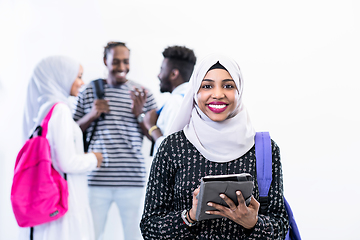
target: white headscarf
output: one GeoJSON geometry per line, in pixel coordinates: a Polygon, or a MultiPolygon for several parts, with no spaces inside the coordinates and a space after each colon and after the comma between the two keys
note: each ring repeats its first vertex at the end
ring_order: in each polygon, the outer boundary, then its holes
{"type": "Polygon", "coordinates": [[[37,125],[39,125],[50,109],[56,102],[62,102],[68,104],[68,97],[69,97],[72,85],[76,78],[80,67],[80,63],[68,57],[62,56],[52,56],[44,59],[37,65],[30,80],[28,87],[23,124],[23,134],[24,140],[28,139],[37,125]]]}
{"type": "Polygon", "coordinates": [[[211,161],[221,163],[231,161],[240,157],[252,148],[254,144],[255,131],[252,125],[245,107],[242,101],[243,81],[240,69],[237,63],[233,60],[225,56],[214,54],[203,59],[196,68],[190,80],[190,88],[185,96],[181,107],[171,127],[171,133],[178,131],[183,129],[185,134],[188,139],[198,150],[206,158],[211,161]],[[226,120],[219,122],[212,121],[201,111],[197,105],[197,93],[201,85],[203,79],[210,68],[218,62],[225,67],[235,82],[238,91],[237,100],[237,105],[235,109],[226,120]]]}

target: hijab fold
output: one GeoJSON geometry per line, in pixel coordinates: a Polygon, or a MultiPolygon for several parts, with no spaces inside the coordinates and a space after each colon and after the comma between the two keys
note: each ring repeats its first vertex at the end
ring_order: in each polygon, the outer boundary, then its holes
{"type": "Polygon", "coordinates": [[[72,85],[76,78],[79,70],[80,63],[68,57],[62,56],[52,56],[44,59],[37,65],[29,82],[27,93],[23,123],[23,140],[26,141],[32,133],[36,126],[40,125],[42,121],[52,106],[57,102],[62,102],[69,105],[68,100],[72,85]]]}
{"type": "Polygon", "coordinates": [[[225,56],[216,54],[212,54],[203,59],[195,69],[190,80],[190,86],[189,90],[185,96],[177,116],[172,124],[171,133],[178,131],[183,129],[187,138],[198,150],[204,157],[211,161],[222,163],[231,161],[240,157],[252,148],[254,144],[255,131],[252,125],[247,111],[242,101],[243,84],[243,80],[239,66],[235,61],[225,56]],[[224,66],[234,80],[238,90],[237,99],[237,104],[235,109],[225,121],[217,122],[213,121],[204,114],[197,105],[197,93],[206,74],[213,65],[218,62],[224,66]]]}

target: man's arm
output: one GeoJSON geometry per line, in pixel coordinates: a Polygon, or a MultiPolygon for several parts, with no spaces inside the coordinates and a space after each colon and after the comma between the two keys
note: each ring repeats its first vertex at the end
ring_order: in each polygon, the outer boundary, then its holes
{"type": "Polygon", "coordinates": [[[159,116],[156,112],[156,111],[157,110],[153,109],[149,111],[145,114],[145,115],[143,123],[147,130],[148,132],[151,128],[151,136],[154,141],[156,141],[159,137],[163,136],[163,134],[159,128],[153,126],[156,126],[157,120],[159,116]]]}
{"type": "MultiPolygon", "coordinates": [[[[132,108],[132,112],[136,117],[137,119],[143,112],[143,108],[146,102],[147,98],[148,91],[146,89],[142,88],[143,89],[135,88],[130,92],[131,99],[133,100],[132,108]]],[[[152,140],[151,136],[149,135],[148,130],[145,124],[144,125],[144,121],[140,122],[139,121],[139,126],[140,126],[144,135],[150,140],[152,140]]]]}

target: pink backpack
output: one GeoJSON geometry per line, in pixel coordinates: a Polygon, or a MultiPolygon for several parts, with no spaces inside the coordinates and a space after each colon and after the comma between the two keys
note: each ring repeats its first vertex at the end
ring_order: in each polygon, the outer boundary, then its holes
{"type": "Polygon", "coordinates": [[[31,227],[55,220],[63,216],[68,211],[68,190],[67,181],[53,168],[51,160],[50,146],[46,136],[48,128],[48,124],[54,108],[59,103],[56,103],[50,110],[42,122],[41,126],[38,126],[34,132],[38,132],[37,136],[33,137],[34,133],[26,142],[18,154],[15,165],[13,181],[11,192],[11,201],[14,214],[19,226],[22,227],[31,227]]]}

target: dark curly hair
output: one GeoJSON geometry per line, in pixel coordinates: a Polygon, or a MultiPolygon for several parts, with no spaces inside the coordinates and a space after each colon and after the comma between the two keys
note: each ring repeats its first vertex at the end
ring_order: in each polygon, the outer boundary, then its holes
{"type": "Polygon", "coordinates": [[[164,57],[165,58],[169,59],[169,63],[172,68],[174,68],[178,69],[180,74],[185,82],[188,82],[192,74],[194,67],[196,63],[196,57],[193,50],[190,49],[184,46],[170,46],[172,47],[167,47],[162,53],[164,57]]]}
{"type": "Polygon", "coordinates": [[[106,46],[104,48],[104,59],[108,58],[107,57],[108,52],[109,53],[111,49],[118,46],[121,46],[126,47],[130,52],[130,50],[126,45],[124,42],[119,42],[112,41],[108,42],[106,46]]]}

